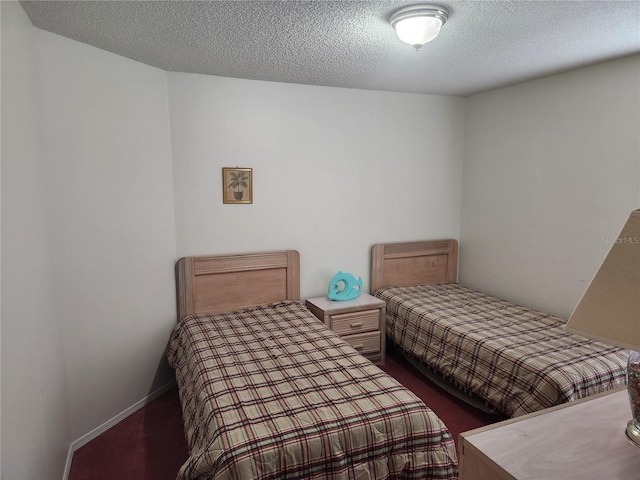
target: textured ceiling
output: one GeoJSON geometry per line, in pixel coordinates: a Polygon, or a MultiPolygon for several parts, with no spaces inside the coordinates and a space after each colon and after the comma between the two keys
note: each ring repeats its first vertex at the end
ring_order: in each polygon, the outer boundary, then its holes
{"type": "Polygon", "coordinates": [[[260,1],[20,1],[34,26],[165,70],[269,81],[390,91],[464,96],[587,65],[640,52],[640,0],[596,1],[533,1],[447,0],[433,3],[447,7],[450,15],[439,36],[418,51],[398,40],[387,19],[399,8],[421,2],[389,1],[302,1],[298,0],[260,1]]]}

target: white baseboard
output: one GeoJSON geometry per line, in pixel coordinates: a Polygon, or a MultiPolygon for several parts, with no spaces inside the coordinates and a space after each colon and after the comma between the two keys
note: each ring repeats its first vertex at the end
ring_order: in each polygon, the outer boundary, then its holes
{"type": "Polygon", "coordinates": [[[63,475],[63,480],[68,480],[68,477],[70,472],[73,455],[75,450],[73,447],[73,443],[72,443],[68,451],[65,467],[63,475]]]}
{"type": "Polygon", "coordinates": [[[68,480],[69,475],[74,452],[112,427],[172,388],[176,385],[174,380],[156,390],[115,416],[76,440],[71,443],[68,453],[63,476],[63,480],[68,480]]]}

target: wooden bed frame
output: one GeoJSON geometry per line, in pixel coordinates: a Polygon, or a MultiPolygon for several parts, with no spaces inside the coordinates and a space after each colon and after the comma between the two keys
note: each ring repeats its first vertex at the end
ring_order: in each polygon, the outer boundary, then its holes
{"type": "Polygon", "coordinates": [[[300,263],[298,250],[286,250],[259,253],[187,257],[179,259],[176,266],[177,304],[178,322],[188,315],[226,312],[248,307],[285,300],[300,300],[300,263]]]}
{"type": "Polygon", "coordinates": [[[388,286],[411,286],[438,283],[456,283],[457,276],[458,242],[454,239],[443,240],[389,243],[376,244],[371,249],[370,293],[372,294],[379,289],[388,286]]]}
{"type": "MultiPolygon", "coordinates": [[[[392,286],[413,286],[438,283],[456,283],[457,279],[458,242],[454,239],[445,239],[441,240],[386,243],[376,244],[371,248],[370,291],[372,295],[381,288],[392,286]]],[[[478,409],[487,413],[501,414],[487,406],[483,400],[459,389],[437,372],[430,369],[416,358],[399,349],[399,353],[421,373],[431,381],[447,392],[478,409]]]]}

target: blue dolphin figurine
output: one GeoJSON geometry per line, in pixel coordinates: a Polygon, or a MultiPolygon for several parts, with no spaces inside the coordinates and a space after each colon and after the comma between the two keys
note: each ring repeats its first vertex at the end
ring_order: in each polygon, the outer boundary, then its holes
{"type": "Polygon", "coordinates": [[[328,298],[332,300],[342,301],[355,299],[362,291],[363,282],[360,276],[357,281],[352,274],[340,271],[334,275],[329,284],[328,291],[328,298]]]}

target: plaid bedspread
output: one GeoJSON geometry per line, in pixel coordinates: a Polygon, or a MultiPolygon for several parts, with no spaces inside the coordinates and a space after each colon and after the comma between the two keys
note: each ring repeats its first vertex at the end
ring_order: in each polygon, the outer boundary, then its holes
{"type": "Polygon", "coordinates": [[[245,480],[262,479],[457,479],[457,459],[453,439],[439,418],[416,396],[351,348],[298,302],[282,302],[231,313],[188,317],[174,327],[170,341],[167,360],[176,371],[190,456],[179,472],[177,479],[228,479],[245,480]]]}
{"type": "Polygon", "coordinates": [[[441,374],[464,390],[482,398],[491,406],[513,417],[532,412],[624,385],[628,351],[566,332],[563,328],[565,321],[558,318],[512,304],[454,283],[409,287],[382,288],[374,294],[387,302],[387,334],[399,348],[441,374]]]}

